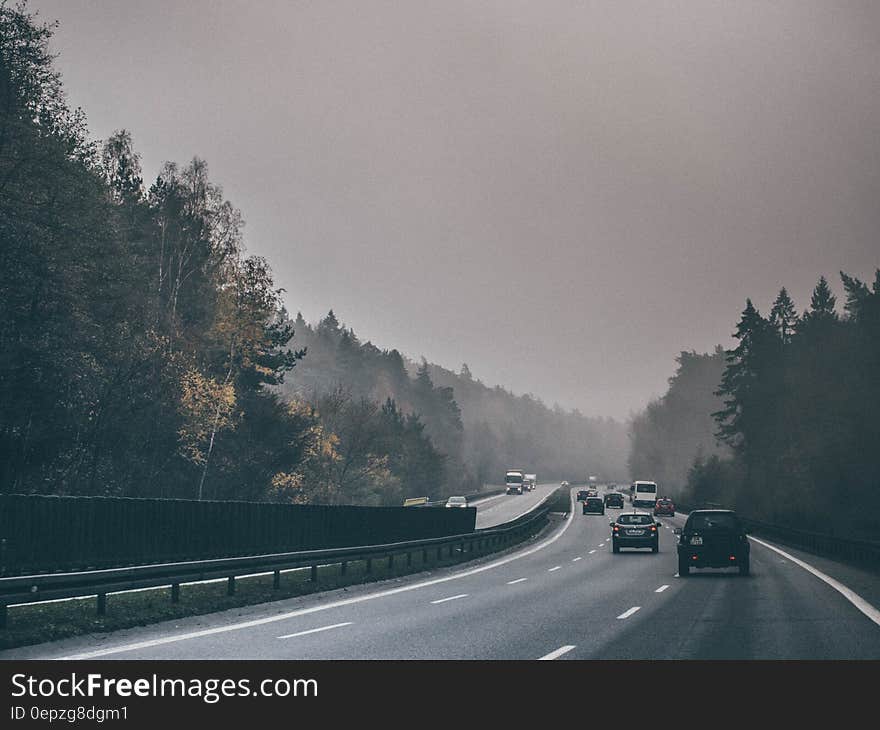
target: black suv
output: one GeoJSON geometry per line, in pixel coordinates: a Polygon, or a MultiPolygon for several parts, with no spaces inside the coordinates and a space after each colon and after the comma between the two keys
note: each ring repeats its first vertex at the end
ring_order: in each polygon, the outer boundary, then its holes
{"type": "Polygon", "coordinates": [[[678,551],[679,577],[687,577],[691,568],[716,568],[737,567],[741,575],[748,575],[750,570],[750,546],[746,533],[736,513],[730,510],[695,510],[690,513],[683,529],[676,529],[675,534],[679,536],[678,551]]]}

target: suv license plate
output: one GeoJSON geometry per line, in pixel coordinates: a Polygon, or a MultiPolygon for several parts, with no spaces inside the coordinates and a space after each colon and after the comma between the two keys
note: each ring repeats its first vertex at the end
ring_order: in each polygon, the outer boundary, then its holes
{"type": "Polygon", "coordinates": [[[701,536],[693,536],[691,539],[691,544],[694,545],[702,545],[703,541],[701,536]]]}

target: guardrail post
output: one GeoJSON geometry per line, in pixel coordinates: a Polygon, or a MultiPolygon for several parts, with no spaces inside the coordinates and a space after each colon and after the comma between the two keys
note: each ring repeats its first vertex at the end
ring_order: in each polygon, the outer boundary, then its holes
{"type": "Polygon", "coordinates": [[[178,603],[180,599],[180,583],[173,583],[171,586],[171,599],[172,603],[178,603]]]}
{"type": "Polygon", "coordinates": [[[97,596],[97,615],[102,616],[106,614],[106,593],[99,593],[97,596]]]}
{"type": "Polygon", "coordinates": [[[367,573],[371,573],[372,569],[372,559],[367,557],[365,567],[365,572],[367,573]]]}
{"type": "Polygon", "coordinates": [[[388,557],[388,569],[389,571],[393,569],[394,563],[394,556],[395,555],[391,554],[388,557]]]}
{"type": "Polygon", "coordinates": [[[453,557],[454,549],[454,545],[451,543],[450,542],[449,549],[449,557],[451,558],[453,557]]]}
{"type": "Polygon", "coordinates": [[[273,573],[273,589],[276,590],[280,589],[280,570],[275,570],[273,573]]]}
{"type": "Polygon", "coordinates": [[[5,604],[0,605],[0,629],[4,629],[7,627],[8,611],[6,603],[5,604]]]}
{"type": "Polygon", "coordinates": [[[231,596],[235,594],[235,576],[229,576],[227,582],[227,596],[231,596]]]}
{"type": "Polygon", "coordinates": [[[441,561],[442,559],[442,546],[438,546],[437,551],[437,561],[441,561]]]}
{"type": "Polygon", "coordinates": [[[412,565],[412,554],[411,552],[407,552],[406,556],[407,560],[407,567],[411,567],[412,565]]]}
{"type": "Polygon", "coordinates": [[[346,561],[342,561],[340,565],[340,575],[344,576],[345,574],[346,576],[347,567],[347,563],[346,561]]]}
{"type": "Polygon", "coordinates": [[[422,564],[427,563],[428,559],[428,552],[427,548],[424,548],[422,552],[422,564]]]}
{"type": "Polygon", "coordinates": [[[318,566],[316,565],[312,565],[311,567],[310,580],[313,582],[317,582],[318,578],[318,566]]]}

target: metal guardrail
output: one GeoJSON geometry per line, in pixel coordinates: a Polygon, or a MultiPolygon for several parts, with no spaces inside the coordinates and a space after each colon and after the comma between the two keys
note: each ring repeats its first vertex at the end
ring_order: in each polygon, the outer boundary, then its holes
{"type": "Polygon", "coordinates": [[[427,562],[430,550],[437,550],[437,559],[441,560],[444,549],[448,550],[448,557],[453,557],[457,549],[461,560],[505,547],[518,541],[546,517],[547,508],[540,504],[530,512],[502,525],[462,534],[387,544],[291,552],[230,558],[210,559],[84,571],[41,574],[0,578],[0,628],[6,628],[8,605],[38,602],[55,599],[97,596],[97,615],[103,615],[106,610],[106,594],[136,589],[171,586],[171,602],[179,602],[180,584],[227,577],[227,595],[235,594],[235,577],[257,573],[274,572],[273,588],[280,589],[280,571],[305,568],[311,568],[310,580],[318,581],[318,566],[340,564],[340,575],[345,575],[348,562],[366,561],[365,572],[372,573],[372,561],[386,559],[389,569],[393,568],[395,556],[402,556],[410,567],[414,551],[422,551],[423,562],[427,562]]]}

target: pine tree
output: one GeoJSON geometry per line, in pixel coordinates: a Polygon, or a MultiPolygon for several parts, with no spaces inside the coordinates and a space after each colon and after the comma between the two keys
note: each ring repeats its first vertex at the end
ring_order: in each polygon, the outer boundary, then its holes
{"type": "Polygon", "coordinates": [[[776,331],[782,344],[786,345],[791,342],[791,338],[798,323],[799,322],[794,303],[790,297],[784,286],[780,291],[772,307],[769,320],[771,325],[776,331]]]}

